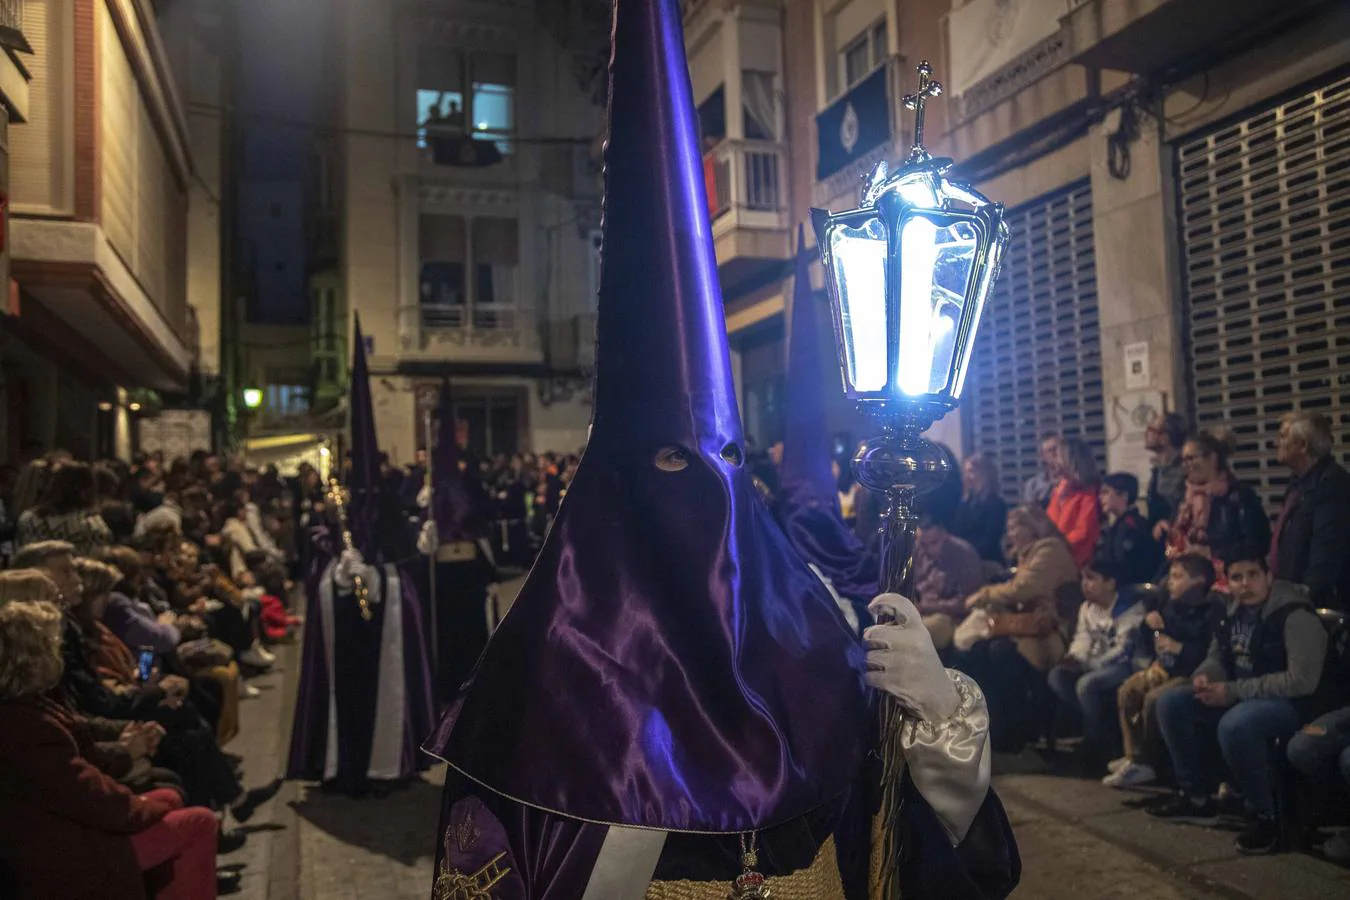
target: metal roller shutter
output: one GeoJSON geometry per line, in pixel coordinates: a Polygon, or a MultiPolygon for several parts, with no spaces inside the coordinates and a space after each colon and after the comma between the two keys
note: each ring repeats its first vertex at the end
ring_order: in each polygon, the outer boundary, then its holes
{"type": "Polygon", "coordinates": [[[1201,428],[1227,427],[1239,440],[1231,465],[1240,478],[1252,484],[1274,510],[1289,474],[1275,461],[1273,442],[1283,413],[1313,409],[1332,418],[1337,449],[1343,454],[1350,443],[1350,216],[1350,77],[1345,77],[1181,143],[1176,149],[1184,287],[1187,304],[1187,357],[1195,420],[1201,428]]]}
{"type": "Polygon", "coordinates": [[[965,414],[973,447],[993,456],[998,462],[1003,495],[1011,500],[1019,496],[1022,483],[1037,472],[1039,439],[1046,433],[1076,434],[1089,440],[1101,462],[1104,457],[1105,437],[1090,183],[1084,181],[1014,209],[1006,216],[1013,231],[1001,272],[978,332],[971,375],[972,388],[965,414]]]}

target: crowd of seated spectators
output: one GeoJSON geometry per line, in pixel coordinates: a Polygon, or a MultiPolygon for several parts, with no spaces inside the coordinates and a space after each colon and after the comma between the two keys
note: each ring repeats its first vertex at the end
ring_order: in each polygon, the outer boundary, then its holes
{"type": "MultiPolygon", "coordinates": [[[[1131,473],[1100,474],[1091,447],[1075,435],[1047,435],[1040,445],[1040,470],[1022,486],[1019,505],[1004,507],[997,471],[988,455],[975,453],[963,463],[960,498],[930,497],[923,508],[915,556],[916,604],[946,661],[978,678],[991,706],[991,741],[997,751],[1021,752],[1034,745],[1067,771],[1099,777],[1108,786],[1133,792],[1160,819],[1207,823],[1227,814],[1244,820],[1235,844],[1241,853],[1270,853],[1309,832],[1304,826],[1333,823],[1350,805],[1350,674],[1345,617],[1350,610],[1350,477],[1335,458],[1330,421],[1314,413],[1293,413],[1283,419],[1273,442],[1276,460],[1291,473],[1283,502],[1270,510],[1229,465],[1230,443],[1222,434],[1191,430],[1173,413],[1150,425],[1146,439],[1154,463],[1145,491],[1131,473]],[[1300,802],[1300,797],[1336,798],[1337,802],[1300,802]],[[1055,751],[1073,745],[1071,757],[1055,751]]],[[[1321,841],[1320,853],[1350,863],[1350,830],[1321,841]]]]}
{"type": "Polygon", "coordinates": [[[238,848],[247,838],[237,826],[279,788],[279,780],[248,790],[241,780],[242,759],[225,749],[240,733],[239,704],[260,693],[250,680],[266,672],[277,659],[267,646],[292,639],[300,620],[288,611],[296,554],[297,510],[313,514],[301,484],[204,453],[169,463],[155,456],[90,464],[55,451],[0,480],[0,801],[0,895],[23,897],[113,897],[208,898],[238,890],[238,872],[216,870],[217,855],[238,848]]]}

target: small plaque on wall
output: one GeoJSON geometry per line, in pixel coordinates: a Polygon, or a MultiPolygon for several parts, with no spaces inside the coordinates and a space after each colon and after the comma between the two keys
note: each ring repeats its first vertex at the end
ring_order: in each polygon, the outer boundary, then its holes
{"type": "Polygon", "coordinates": [[[1150,385],[1151,379],[1149,361],[1149,345],[1147,341],[1127,344],[1124,346],[1125,386],[1127,390],[1146,390],[1150,385]]]}

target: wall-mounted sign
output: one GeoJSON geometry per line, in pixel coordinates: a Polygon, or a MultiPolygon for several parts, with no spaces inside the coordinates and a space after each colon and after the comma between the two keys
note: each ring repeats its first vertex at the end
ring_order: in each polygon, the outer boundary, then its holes
{"type": "Polygon", "coordinates": [[[1147,341],[1127,344],[1124,347],[1125,385],[1127,390],[1146,390],[1150,385],[1151,379],[1149,357],[1149,345],[1147,341]]]}

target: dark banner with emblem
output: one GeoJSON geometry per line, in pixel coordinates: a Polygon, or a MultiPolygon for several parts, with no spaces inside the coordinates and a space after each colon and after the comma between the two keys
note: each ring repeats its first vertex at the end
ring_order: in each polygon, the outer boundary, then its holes
{"type": "Polygon", "coordinates": [[[889,139],[891,129],[887,91],[887,67],[883,65],[817,116],[818,152],[817,180],[822,180],[849,165],[889,139]]]}

